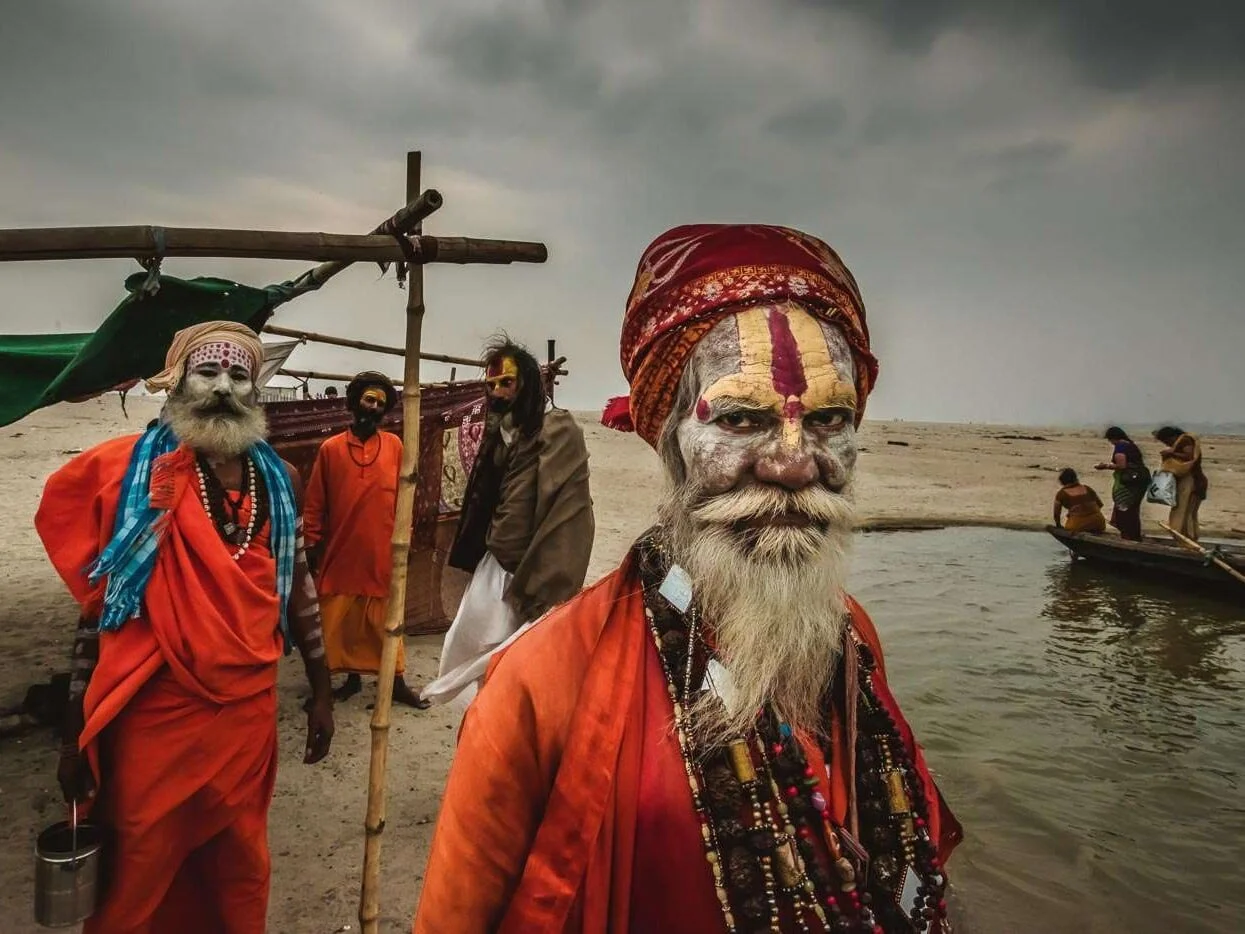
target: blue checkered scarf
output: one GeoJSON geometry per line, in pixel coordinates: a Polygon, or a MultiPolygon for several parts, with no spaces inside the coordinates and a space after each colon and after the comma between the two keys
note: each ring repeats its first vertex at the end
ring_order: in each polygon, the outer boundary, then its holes
{"type": "MultiPolygon", "coordinates": [[[[139,615],[145,591],[155,565],[166,510],[152,507],[150,503],[151,468],[158,458],[175,450],[179,443],[168,423],[162,423],[145,432],[136,444],[123,480],[112,539],[88,571],[92,585],[107,575],[104,606],[98,627],[103,631],[116,631],[127,621],[139,615]]],[[[248,452],[262,478],[270,500],[270,548],[277,565],[277,592],[280,604],[280,624],[287,654],[291,651],[287,607],[293,584],[297,513],[293,488],[285,465],[272,447],[264,441],[251,446],[248,452]]]]}

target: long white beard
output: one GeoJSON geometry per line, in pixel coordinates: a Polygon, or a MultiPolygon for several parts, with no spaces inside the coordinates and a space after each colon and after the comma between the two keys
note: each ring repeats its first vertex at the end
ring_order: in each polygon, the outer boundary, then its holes
{"type": "Polygon", "coordinates": [[[814,734],[825,732],[821,702],[841,653],[847,620],[844,588],[855,513],[850,489],[840,495],[823,488],[809,488],[796,493],[772,487],[754,487],[716,496],[693,506],[689,489],[673,491],[660,511],[676,560],[691,576],[695,604],[711,629],[719,660],[730,676],[731,688],[721,705],[709,697],[695,704],[691,711],[698,743],[705,749],[717,748],[751,728],[758,711],[767,703],[782,722],[814,734]],[[753,517],[798,512],[816,520],[805,527],[770,526],[758,532],[740,532],[738,524],[753,517]]]}
{"type": "Polygon", "coordinates": [[[216,412],[206,413],[203,408],[205,400],[195,398],[183,392],[172,393],[166,403],[165,414],[176,437],[195,451],[223,457],[237,457],[267,436],[267,425],[265,412],[261,406],[249,404],[235,397],[231,411],[226,413],[216,412]]]}

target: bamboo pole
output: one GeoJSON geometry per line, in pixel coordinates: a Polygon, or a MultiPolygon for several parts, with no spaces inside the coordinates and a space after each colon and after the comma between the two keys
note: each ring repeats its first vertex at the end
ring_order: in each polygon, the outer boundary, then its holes
{"type": "MultiPolygon", "coordinates": [[[[303,380],[315,379],[333,382],[343,382],[348,383],[354,379],[355,374],[347,374],[309,370],[281,368],[277,374],[303,380]]],[[[403,379],[393,380],[395,387],[403,386],[403,379]]]]}
{"type": "MultiPolygon", "coordinates": [[[[408,268],[405,348],[403,454],[391,544],[392,573],[377,691],[371,722],[371,753],[365,831],[365,851],[359,917],[363,934],[378,934],[381,842],[385,821],[386,772],[391,705],[397,657],[403,635],[410,542],[418,481],[420,418],[420,348],[424,310],[423,266],[413,265],[408,268]]],[[[410,200],[420,188],[421,153],[407,153],[407,196],[410,200]]]]}
{"type": "MultiPolygon", "coordinates": [[[[262,330],[266,333],[309,341],[398,356],[405,356],[406,352],[403,348],[350,339],[335,337],[312,332],[272,325],[266,325],[262,330]]],[[[483,361],[471,358],[420,351],[420,360],[477,367],[483,367],[483,361]]]]}
{"type": "Polygon", "coordinates": [[[1195,541],[1172,529],[1167,523],[1159,522],[1159,525],[1177,539],[1177,541],[1187,549],[1196,552],[1209,559],[1219,567],[1240,582],[1245,584],[1245,576],[1230,565],[1195,541]]]}
{"type": "MultiPolygon", "coordinates": [[[[382,263],[405,260],[404,254],[391,235],[354,235],[307,232],[135,226],[13,229],[0,229],[0,262],[104,258],[219,257],[382,263]]],[[[543,263],[547,258],[547,248],[541,243],[456,237],[448,238],[413,236],[408,238],[419,263],[504,264],[515,262],[543,263]]]]}

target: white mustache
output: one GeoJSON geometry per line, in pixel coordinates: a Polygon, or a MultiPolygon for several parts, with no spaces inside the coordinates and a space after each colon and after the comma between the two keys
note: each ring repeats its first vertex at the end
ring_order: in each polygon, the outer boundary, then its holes
{"type": "Polygon", "coordinates": [[[823,487],[812,486],[796,491],[770,486],[752,486],[711,497],[690,509],[690,515],[698,524],[727,526],[758,519],[774,519],[789,516],[800,516],[819,526],[837,528],[850,527],[854,519],[855,512],[850,493],[837,494],[823,487]]]}
{"type": "Polygon", "coordinates": [[[234,395],[217,396],[197,402],[194,407],[197,412],[207,415],[226,413],[237,415],[245,414],[251,407],[234,395]]]}

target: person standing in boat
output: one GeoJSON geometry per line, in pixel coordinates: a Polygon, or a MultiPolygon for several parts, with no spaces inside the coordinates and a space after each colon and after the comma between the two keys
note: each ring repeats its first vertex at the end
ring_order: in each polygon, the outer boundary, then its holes
{"type": "Polygon", "coordinates": [[[1172,473],[1177,479],[1177,503],[1171,510],[1168,526],[1192,540],[1197,540],[1199,535],[1198,514],[1201,503],[1207,496],[1208,482],[1202,468],[1202,453],[1199,439],[1193,434],[1173,426],[1165,426],[1153,432],[1153,437],[1165,446],[1160,453],[1162,470],[1172,473]]]}
{"type": "Polygon", "coordinates": [[[1114,472],[1112,493],[1113,509],[1109,524],[1120,532],[1121,537],[1127,540],[1142,541],[1141,510],[1151,477],[1140,449],[1119,426],[1111,426],[1104,434],[1105,439],[1113,444],[1112,460],[1095,465],[1097,470],[1110,470],[1114,472]]]}
{"type": "Polygon", "coordinates": [[[1054,525],[1075,534],[1080,532],[1101,533],[1106,532],[1106,521],[1102,511],[1102,502],[1096,491],[1080,481],[1075,470],[1069,467],[1062,470],[1059,476],[1060,488],[1055,497],[1053,519],[1054,525]],[[1067,509],[1067,518],[1063,521],[1062,514],[1067,509]]]}

